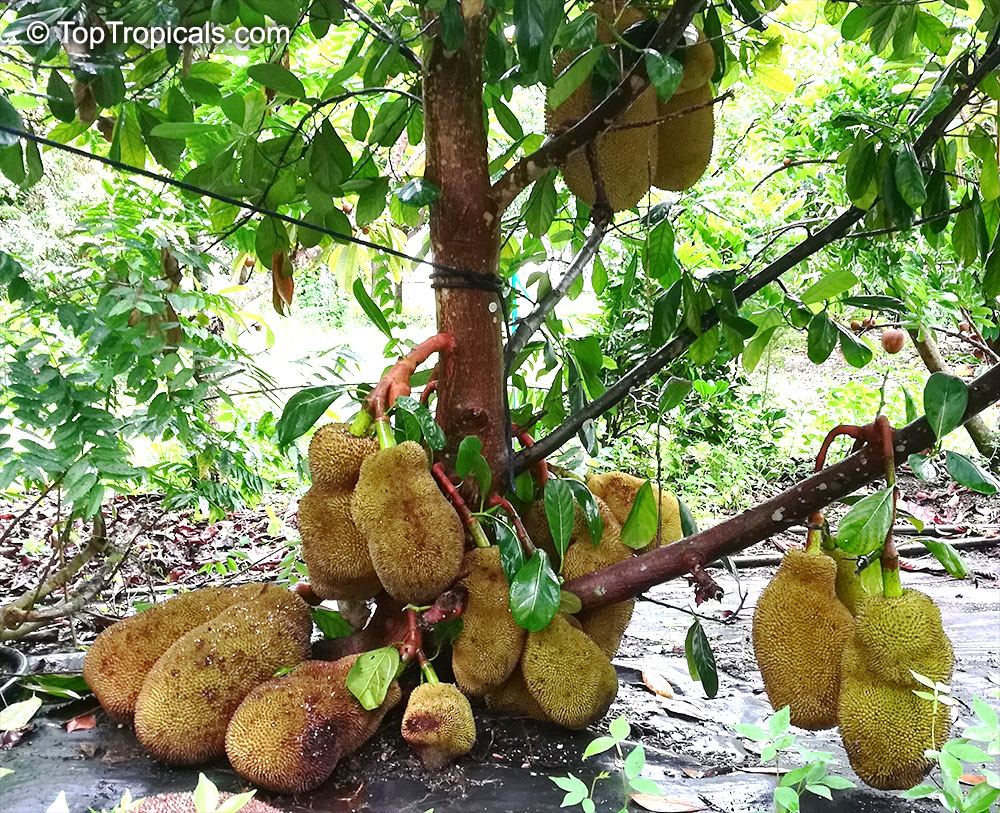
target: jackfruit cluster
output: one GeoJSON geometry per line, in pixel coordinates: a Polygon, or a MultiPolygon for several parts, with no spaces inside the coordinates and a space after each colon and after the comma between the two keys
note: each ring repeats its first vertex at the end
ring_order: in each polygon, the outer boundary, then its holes
{"type": "Polygon", "coordinates": [[[317,430],[309,445],[309,462],[312,486],[300,500],[298,518],[303,555],[313,590],[324,599],[363,600],[375,596],[382,588],[369,554],[367,542],[356,526],[351,513],[351,500],[363,461],[379,449],[374,438],[362,438],[351,435],[346,424],[329,424],[317,430]]]}
{"type": "MultiPolygon", "coordinates": [[[[130,809],[134,813],[198,813],[194,800],[193,792],[157,795],[143,799],[130,809]]],[[[240,813],[282,813],[278,809],[252,798],[240,809],[240,813]]],[[[229,793],[219,793],[219,803],[223,803],[233,795],[229,793]]]]}
{"type": "Polygon", "coordinates": [[[373,736],[386,714],[398,704],[402,694],[398,684],[393,680],[382,704],[372,711],[365,710],[346,686],[346,678],[358,655],[351,655],[334,662],[310,661],[301,664],[288,674],[260,684],[249,693],[237,708],[228,725],[225,742],[226,754],[236,772],[255,785],[281,793],[302,793],[319,786],[331,775],[337,763],[373,736]]]}
{"type": "Polygon", "coordinates": [[[933,764],[923,755],[926,749],[941,749],[950,732],[950,710],[947,705],[919,697],[912,692],[924,689],[913,677],[911,670],[934,681],[946,683],[951,679],[955,662],[952,647],[943,629],[939,610],[929,596],[907,588],[900,597],[875,596],[864,601],[860,608],[854,633],[843,653],[841,686],[838,713],[841,737],[852,767],[865,783],[878,789],[903,790],[917,785],[933,764]]]}
{"type": "Polygon", "coordinates": [[[464,529],[458,515],[439,488],[429,470],[426,454],[421,446],[411,440],[382,450],[364,458],[351,503],[351,516],[366,541],[369,554],[379,581],[390,596],[405,603],[421,604],[432,601],[457,579],[462,564],[465,541],[464,529]]]}
{"type": "Polygon", "coordinates": [[[403,737],[420,758],[425,768],[429,770],[439,770],[457,758],[469,752],[476,741],[476,728],[470,703],[464,694],[453,684],[436,682],[422,684],[413,690],[406,707],[401,726],[403,737]]]}
{"type": "Polygon", "coordinates": [[[835,594],[837,566],[829,556],[805,551],[790,551],[785,556],[775,576],[761,594],[753,618],[752,638],[755,654],[772,708],[779,709],[789,705],[792,724],[802,728],[817,730],[837,726],[841,676],[841,658],[854,630],[854,619],[835,594]]]}

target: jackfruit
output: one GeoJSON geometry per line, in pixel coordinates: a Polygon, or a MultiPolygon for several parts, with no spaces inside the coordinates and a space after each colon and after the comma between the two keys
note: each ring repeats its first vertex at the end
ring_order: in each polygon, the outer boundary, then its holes
{"type": "MultiPolygon", "coordinates": [[[[917,785],[934,764],[924,756],[925,749],[940,749],[948,739],[951,725],[949,707],[941,702],[935,712],[933,701],[916,696],[913,691],[926,689],[909,675],[906,683],[894,683],[883,679],[865,664],[866,649],[859,646],[857,634],[844,651],[838,714],[841,737],[852,768],[863,781],[872,787],[885,790],[904,790],[917,785]]],[[[883,600],[877,598],[865,603],[870,604],[883,600]]],[[[863,612],[858,624],[863,623],[863,612]]]]}
{"type": "Polygon", "coordinates": [[[314,434],[310,442],[308,456],[312,485],[336,492],[348,491],[354,488],[358,478],[362,462],[378,450],[377,440],[372,437],[358,437],[351,435],[347,424],[328,424],[319,428],[314,434]]]}
{"type": "MultiPolygon", "coordinates": [[[[540,498],[530,503],[522,516],[522,521],[533,544],[547,553],[553,563],[559,563],[559,556],[556,550],[545,511],[544,500],[540,498]]],[[[586,524],[584,515],[579,503],[574,503],[575,516],[571,538],[586,532],[586,524]]]]}
{"type": "Polygon", "coordinates": [[[613,659],[619,651],[622,639],[633,614],[635,601],[630,599],[607,606],[583,611],[576,616],[582,629],[595,643],[609,660],[613,659]]]}
{"type": "Polygon", "coordinates": [[[179,638],[210,620],[229,607],[260,589],[260,585],[247,585],[234,588],[219,587],[196,590],[176,596],[111,626],[100,634],[88,651],[84,661],[83,674],[85,680],[111,719],[120,722],[130,722],[135,711],[136,700],[146,676],[163,653],[179,638]]]}
{"type": "Polygon", "coordinates": [[[467,592],[463,614],[464,624],[461,632],[454,643],[452,651],[452,667],[456,682],[465,694],[482,695],[488,688],[503,683],[513,672],[520,657],[526,633],[512,618],[509,603],[509,587],[501,564],[499,547],[471,549],[466,555],[463,569],[469,572],[460,582],[467,592]]]}
{"type": "MultiPolygon", "coordinates": [[[[604,132],[595,139],[597,163],[611,209],[616,212],[635,207],[648,191],[655,175],[658,152],[655,125],[604,132]]],[[[591,82],[588,77],[569,97],[554,109],[546,107],[546,133],[553,134],[585,117],[594,107],[591,82]]],[[[596,203],[596,192],[584,148],[571,153],[562,169],[564,180],[572,193],[591,207],[596,203]]],[[[655,120],[657,116],[656,90],[650,85],[624,113],[616,124],[623,125],[655,120]]],[[[572,55],[562,51],[556,58],[553,71],[558,74],[572,62],[572,55]]]]}
{"type": "Polygon", "coordinates": [[[835,594],[836,565],[830,557],[796,550],[787,553],[774,577],[761,594],[753,618],[752,636],[755,654],[769,699],[774,710],[790,705],[792,724],[802,728],[817,730],[837,725],[837,703],[839,694],[841,656],[854,630],[854,619],[835,594]]]}
{"type": "Polygon", "coordinates": [[[715,54],[711,45],[703,32],[697,29],[697,40],[686,47],[679,57],[683,68],[682,79],[674,94],[685,94],[703,87],[711,81],[716,69],[716,63],[715,54]]]}
{"type": "Polygon", "coordinates": [[[604,521],[604,529],[599,543],[595,548],[586,527],[574,532],[563,563],[562,572],[567,581],[574,579],[624,560],[632,556],[634,551],[621,543],[620,526],[609,506],[598,497],[597,504],[604,521]]]}
{"type": "Polygon", "coordinates": [[[857,558],[851,556],[837,547],[823,552],[837,563],[836,590],[837,597],[856,618],[862,602],[871,596],[882,594],[882,580],[880,563],[876,559],[864,569],[861,574],[857,573],[857,558]]]}
{"type": "Polygon", "coordinates": [[[367,541],[371,559],[382,585],[390,595],[400,601],[418,604],[430,602],[454,582],[459,573],[464,553],[464,531],[457,513],[439,489],[428,468],[426,456],[421,446],[410,440],[396,446],[384,449],[365,459],[352,500],[352,517],[367,541]]]}
{"type": "Polygon", "coordinates": [[[347,675],[358,656],[352,655],[334,662],[306,661],[284,676],[270,680],[254,688],[237,708],[227,728],[225,744],[227,756],[236,772],[255,785],[282,793],[302,793],[319,786],[329,777],[340,760],[359,747],[373,735],[384,717],[401,699],[398,683],[392,682],[383,703],[376,710],[366,711],[346,686],[347,675]]]}
{"type": "MultiPolygon", "coordinates": [[[[183,793],[165,794],[145,798],[136,803],[135,807],[130,808],[131,813],[197,813],[193,792],[183,793]]],[[[240,809],[240,813],[282,813],[278,809],[252,798],[247,804],[240,809]]],[[[224,793],[219,793],[219,802],[225,802],[234,794],[224,793]]]]}
{"type": "Polygon", "coordinates": [[[355,525],[351,512],[352,492],[332,492],[314,487],[299,499],[298,525],[302,541],[302,551],[312,588],[320,596],[326,599],[362,600],[374,597],[382,588],[370,556],[367,541],[355,525]]]}
{"type": "Polygon", "coordinates": [[[549,717],[528,690],[525,684],[522,670],[519,663],[511,676],[499,686],[488,689],[485,695],[487,706],[491,709],[523,715],[536,720],[549,721],[549,717]]]}
{"type": "Polygon", "coordinates": [[[618,692],[617,675],[608,658],[584,632],[573,627],[563,614],[555,617],[545,629],[528,634],[521,662],[524,683],[528,691],[549,719],[564,727],[574,729],[583,728],[605,715],[618,692]]]}
{"type": "Polygon", "coordinates": [[[640,8],[638,4],[629,0],[602,0],[591,5],[590,9],[597,17],[597,32],[599,41],[604,44],[615,43],[617,39],[612,32],[612,28],[619,33],[626,31],[633,25],[648,18],[644,10],[640,8]]]}
{"type": "Polygon", "coordinates": [[[402,721],[402,736],[417,753],[427,770],[438,770],[471,750],[476,740],[476,730],[472,710],[468,700],[454,684],[442,683],[425,683],[415,688],[410,697],[402,721]]]}
{"type": "Polygon", "coordinates": [[[166,650],[146,676],[136,702],[135,727],[138,739],[154,757],[169,763],[195,764],[223,755],[226,728],[235,709],[251,689],[272,677],[278,669],[296,665],[308,657],[312,622],[309,607],[295,594],[281,587],[261,585],[256,593],[181,637],[166,650]]]}
{"type": "Polygon", "coordinates": [[[693,108],[699,108],[662,122],[656,128],[657,157],[652,185],[660,189],[672,191],[684,191],[695,185],[705,173],[711,160],[714,143],[715,121],[713,105],[708,104],[714,98],[711,84],[705,84],[699,88],[683,93],[676,93],[667,102],[659,103],[657,117],[663,117],[693,108]]]}
{"type": "MultiPolygon", "coordinates": [[[[591,474],[587,479],[587,486],[595,496],[606,502],[618,524],[623,525],[629,516],[636,497],[645,480],[622,472],[613,471],[602,474],[591,474]]],[[[660,506],[660,543],[665,545],[678,540],[683,536],[679,506],[677,499],[667,491],[662,491],[653,483],[653,497],[658,497],[660,506]]],[[[657,545],[655,535],[650,547],[657,545]]]]}

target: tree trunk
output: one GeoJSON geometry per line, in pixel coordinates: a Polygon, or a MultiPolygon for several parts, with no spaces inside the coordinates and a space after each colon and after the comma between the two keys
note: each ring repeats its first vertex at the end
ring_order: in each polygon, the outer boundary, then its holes
{"type": "MultiPolygon", "coordinates": [[[[921,331],[913,330],[908,331],[911,339],[926,367],[932,373],[943,373],[951,375],[952,371],[940,352],[933,334],[928,328],[922,328],[923,338],[921,338],[921,331]]],[[[976,416],[965,423],[965,428],[979,452],[989,461],[991,469],[998,464],[998,454],[997,439],[981,416],[976,416]]]]}
{"type": "MultiPolygon", "coordinates": [[[[490,182],[482,89],[483,46],[487,25],[482,11],[474,12],[467,20],[465,42],[457,52],[448,53],[434,28],[425,50],[423,76],[427,179],[437,185],[441,192],[431,207],[430,236],[435,262],[461,271],[497,277],[500,233],[490,182]]],[[[509,471],[509,430],[504,388],[502,339],[503,307],[497,291],[483,289],[484,279],[467,276],[449,276],[440,271],[436,273],[438,330],[454,335],[457,348],[442,360],[439,370],[437,419],[449,439],[445,457],[452,460],[462,439],[471,435],[479,437],[494,476],[494,489],[504,491],[509,471]]]]}

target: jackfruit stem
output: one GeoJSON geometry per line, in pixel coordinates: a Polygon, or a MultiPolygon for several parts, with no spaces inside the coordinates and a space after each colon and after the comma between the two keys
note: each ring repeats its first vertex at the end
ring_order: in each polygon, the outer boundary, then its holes
{"type": "MultiPolygon", "coordinates": [[[[549,468],[547,460],[543,459],[535,466],[535,476],[539,490],[544,491],[546,485],[549,477],[549,468]]],[[[529,448],[535,444],[532,434],[527,430],[523,430],[513,424],[511,428],[513,436],[519,439],[524,448],[529,448]]]]}
{"type": "Polygon", "coordinates": [[[465,525],[475,545],[480,548],[490,547],[490,543],[482,527],[465,502],[455,487],[444,468],[440,462],[433,465],[431,469],[432,473],[442,490],[449,499],[465,525]]]}
{"type": "Polygon", "coordinates": [[[421,672],[424,678],[427,683],[435,684],[440,682],[431,662],[425,656],[421,650],[418,654],[421,672]]]}
{"type": "Polygon", "coordinates": [[[371,428],[373,420],[372,414],[366,409],[362,409],[355,418],[349,429],[349,433],[353,436],[358,437],[362,437],[366,436],[371,428]]]}
{"type": "Polygon", "coordinates": [[[380,450],[391,448],[397,445],[394,433],[388,419],[384,416],[375,422],[375,428],[380,450]]]}
{"type": "Polygon", "coordinates": [[[498,506],[504,510],[510,517],[515,529],[516,533],[524,551],[525,557],[529,559],[535,554],[536,548],[531,539],[520,517],[511,503],[500,495],[495,495],[490,499],[489,506],[498,506]]]}
{"type": "Polygon", "coordinates": [[[809,520],[806,547],[806,553],[813,555],[821,555],[823,538],[822,530],[823,524],[823,514],[820,512],[815,512],[810,516],[809,520]]]}

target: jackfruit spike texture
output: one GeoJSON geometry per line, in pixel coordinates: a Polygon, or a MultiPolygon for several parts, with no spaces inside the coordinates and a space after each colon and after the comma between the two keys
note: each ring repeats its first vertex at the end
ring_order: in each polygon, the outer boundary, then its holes
{"type": "Polygon", "coordinates": [[[476,729],[470,702],[455,685],[437,682],[420,684],[411,694],[402,721],[402,736],[416,752],[427,770],[439,770],[457,758],[469,752],[476,741],[476,729]]]}
{"type": "Polygon", "coordinates": [[[235,711],[226,731],[226,753],[234,769],[244,778],[258,786],[282,793],[301,793],[317,787],[329,777],[340,760],[359,747],[373,735],[384,717],[400,701],[401,693],[397,682],[391,683],[385,699],[377,709],[367,712],[346,687],[347,674],[358,656],[352,655],[334,662],[306,661],[284,676],[270,680],[253,689],[235,711]]]}
{"type": "Polygon", "coordinates": [[[702,105],[706,105],[660,123],[657,128],[658,153],[652,185],[660,189],[672,191],[684,191],[695,185],[705,173],[711,160],[714,143],[715,123],[713,106],[706,104],[713,99],[712,85],[706,84],[687,93],[674,94],[667,102],[659,104],[657,116],[662,117],[702,105]]]}
{"type": "Polygon", "coordinates": [[[513,619],[509,605],[509,587],[501,565],[499,547],[472,549],[466,554],[463,569],[469,572],[459,583],[468,591],[463,612],[464,625],[452,649],[452,666],[456,682],[463,692],[470,695],[481,695],[490,687],[499,685],[512,674],[520,657],[526,633],[513,619]]]}
{"type": "MultiPolygon", "coordinates": [[[[614,212],[635,207],[648,191],[655,175],[658,153],[656,125],[604,132],[595,139],[597,162],[609,203],[614,212]]],[[[592,110],[591,83],[587,78],[572,94],[555,109],[546,108],[546,132],[552,134],[581,119],[592,110]]],[[[562,169],[565,182],[572,193],[592,207],[596,200],[595,187],[584,149],[571,153],[562,169]]],[[[618,124],[634,123],[654,120],[657,116],[657,99],[655,89],[650,85],[622,116],[618,124]]],[[[570,64],[572,56],[563,52],[557,56],[554,68],[556,74],[570,64]]]]}
{"type": "Polygon", "coordinates": [[[231,588],[220,587],[197,590],[179,595],[115,624],[102,632],[88,651],[84,661],[83,674],[87,684],[95,694],[110,718],[120,722],[130,722],[135,711],[136,700],[146,676],[161,655],[181,636],[210,620],[227,608],[261,588],[255,584],[231,588]]]}
{"type": "Polygon", "coordinates": [[[951,725],[949,706],[939,703],[935,713],[933,701],[914,696],[913,690],[922,688],[910,675],[908,683],[898,684],[883,680],[864,664],[865,654],[855,638],[845,649],[842,665],[843,681],[841,687],[838,712],[840,732],[852,768],[863,781],[872,787],[885,790],[904,790],[917,785],[933,765],[924,755],[925,749],[940,749],[948,739],[951,725]]]}
{"type": "Polygon", "coordinates": [[[882,680],[903,685],[912,685],[911,669],[933,680],[947,683],[952,677],[954,658],[951,644],[943,629],[939,609],[930,597],[916,590],[905,589],[902,596],[895,598],[875,597],[864,602],[858,617],[856,639],[858,647],[869,669],[882,680]]]}
{"type": "Polygon", "coordinates": [[[845,647],[853,634],[854,619],[835,595],[836,564],[828,556],[791,550],[785,556],[775,576],[761,594],[753,618],[752,636],[755,654],[769,699],[774,710],[790,705],[792,724],[802,728],[817,730],[836,726],[840,680],[840,661],[845,647]]]}
{"type": "Polygon", "coordinates": [[[361,600],[371,598],[381,591],[381,584],[370,557],[367,541],[355,525],[351,512],[351,491],[333,492],[314,487],[302,496],[299,504],[298,525],[302,541],[302,551],[312,588],[321,598],[332,599],[361,600]]]}
{"type": "Polygon", "coordinates": [[[169,763],[195,764],[223,755],[226,728],[234,711],[251,689],[269,679],[281,668],[294,666],[308,657],[312,623],[309,607],[295,594],[280,586],[258,586],[257,593],[179,638],[157,661],[144,680],[136,705],[135,726],[138,739],[154,757],[169,763]]]}
{"type": "Polygon", "coordinates": [[[838,548],[823,552],[837,563],[836,590],[837,597],[856,618],[859,613],[861,604],[869,597],[882,594],[882,586],[881,567],[878,560],[874,560],[861,574],[857,574],[857,558],[851,556],[838,548]]]}
{"type": "Polygon", "coordinates": [[[419,604],[431,601],[453,583],[458,576],[464,552],[464,531],[457,513],[439,489],[429,470],[424,450],[414,441],[407,441],[396,446],[382,450],[365,459],[352,500],[352,516],[367,541],[370,556],[381,583],[390,595],[400,601],[419,604]]]}
{"type": "Polygon", "coordinates": [[[519,664],[510,677],[503,683],[486,691],[485,696],[488,708],[523,715],[536,720],[549,721],[549,717],[528,690],[525,684],[522,670],[519,664]]]}
{"type": "Polygon", "coordinates": [[[604,607],[582,611],[577,617],[582,629],[595,643],[609,660],[614,658],[618,652],[625,632],[631,619],[635,601],[631,599],[604,607]]]}
{"type": "Polygon", "coordinates": [[[584,728],[604,715],[617,695],[617,676],[608,658],[584,632],[574,628],[561,613],[543,631],[528,633],[521,665],[525,686],[548,718],[564,727],[574,729],[584,728]]]}
{"type": "MultiPolygon", "coordinates": [[[[144,799],[131,808],[132,813],[197,813],[193,793],[188,792],[153,796],[144,799]]],[[[252,798],[247,804],[240,809],[240,813],[282,813],[278,809],[252,798]]],[[[225,802],[234,794],[224,793],[219,793],[219,802],[225,802]]]]}
{"type": "MultiPolygon", "coordinates": [[[[613,471],[601,474],[591,474],[587,479],[587,486],[595,495],[607,504],[618,523],[623,525],[629,516],[636,497],[645,480],[622,472],[613,471]]],[[[652,484],[654,496],[658,496],[660,505],[660,542],[665,545],[678,540],[683,536],[679,506],[676,497],[652,484]]]]}
{"type": "Polygon", "coordinates": [[[352,490],[357,481],[363,460],[378,450],[377,440],[372,437],[359,438],[351,435],[347,424],[328,424],[319,428],[314,434],[310,442],[308,456],[312,485],[339,492],[352,490]]]}
{"type": "Polygon", "coordinates": [[[598,497],[597,504],[604,521],[604,530],[599,544],[595,547],[586,528],[581,528],[579,534],[575,534],[566,552],[562,571],[567,581],[574,579],[624,560],[632,556],[634,552],[621,542],[620,527],[615,517],[606,503],[598,497]]]}
{"type": "Polygon", "coordinates": [[[716,69],[716,59],[711,44],[700,29],[697,33],[697,40],[685,49],[682,57],[683,69],[681,81],[674,94],[685,94],[703,87],[711,81],[716,69]]]}

